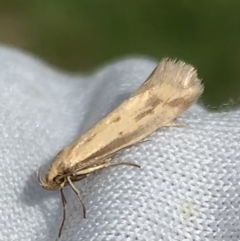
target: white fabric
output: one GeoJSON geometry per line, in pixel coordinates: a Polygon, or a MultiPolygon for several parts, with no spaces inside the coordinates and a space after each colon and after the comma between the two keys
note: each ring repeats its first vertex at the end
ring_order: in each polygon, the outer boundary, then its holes
{"type": "MultiPolygon", "coordinates": [[[[162,128],[146,139],[151,140],[138,144],[118,154],[114,161],[132,161],[141,165],[141,169],[125,166],[112,167],[98,172],[78,183],[77,187],[81,188],[84,202],[87,209],[87,219],[83,221],[80,203],[70,188],[66,188],[65,192],[68,203],[67,208],[67,219],[60,240],[83,241],[109,241],[136,240],[140,241],[181,240],[229,240],[240,240],[240,110],[223,113],[210,113],[199,106],[195,105],[179,119],[189,125],[183,128],[162,128]]],[[[0,148],[0,240],[49,241],[56,240],[62,217],[62,207],[59,192],[53,192],[42,189],[37,182],[35,171],[38,167],[42,167],[42,173],[59,150],[116,106],[141,84],[157,64],[147,59],[128,59],[113,63],[89,75],[70,75],[53,69],[35,58],[13,49],[2,46],[0,50],[0,148]]]]}

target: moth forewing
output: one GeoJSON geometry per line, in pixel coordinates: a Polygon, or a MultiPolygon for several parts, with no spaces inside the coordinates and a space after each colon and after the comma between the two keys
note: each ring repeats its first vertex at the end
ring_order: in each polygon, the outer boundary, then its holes
{"type": "Polygon", "coordinates": [[[201,95],[203,88],[192,66],[179,62],[163,60],[156,68],[143,85],[118,107],[95,125],[81,137],[74,142],[72,151],[76,154],[81,157],[81,162],[75,158],[76,162],[72,162],[73,166],[78,166],[78,164],[82,166],[87,165],[91,166],[91,162],[112,154],[125,147],[135,143],[146,137],[157,129],[163,126],[169,125],[169,123],[180,115],[201,95]]]}
{"type": "Polygon", "coordinates": [[[62,189],[65,185],[70,185],[82,202],[79,194],[73,184],[73,182],[83,179],[91,173],[97,170],[113,165],[125,164],[139,166],[131,163],[111,163],[112,156],[117,152],[140,141],[161,127],[172,126],[172,122],[186,110],[199,98],[203,91],[203,86],[197,76],[196,70],[192,66],[180,61],[176,61],[167,59],[163,59],[157,66],[144,83],[126,100],[115,109],[94,125],[81,136],[68,145],[59,153],[53,161],[45,177],[39,180],[41,186],[49,190],[62,189]]]}

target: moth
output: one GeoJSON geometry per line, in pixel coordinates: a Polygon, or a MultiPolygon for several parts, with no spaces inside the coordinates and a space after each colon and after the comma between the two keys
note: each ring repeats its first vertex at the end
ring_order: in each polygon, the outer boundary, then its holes
{"type": "Polygon", "coordinates": [[[95,124],[82,135],[64,148],[58,153],[52,162],[46,174],[43,178],[38,176],[39,183],[44,189],[51,190],[60,190],[63,207],[63,220],[59,232],[60,237],[64,223],[66,212],[66,200],[62,189],[68,184],[77,195],[81,203],[83,212],[84,219],[86,216],[86,210],[80,195],[79,190],[75,187],[74,183],[85,178],[90,174],[98,170],[108,167],[118,165],[130,165],[139,167],[139,165],[129,162],[123,162],[115,163],[111,162],[114,155],[119,151],[141,141],[155,131],[161,127],[183,126],[174,120],[185,111],[202,95],[204,87],[201,82],[194,67],[182,61],[178,61],[164,58],[156,67],[143,84],[115,109],[95,124]]]}

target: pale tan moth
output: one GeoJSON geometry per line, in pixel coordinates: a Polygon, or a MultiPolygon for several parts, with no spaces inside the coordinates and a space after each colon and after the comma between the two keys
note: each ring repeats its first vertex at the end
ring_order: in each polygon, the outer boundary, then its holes
{"type": "Polygon", "coordinates": [[[130,165],[139,167],[139,165],[128,162],[111,163],[112,158],[118,151],[130,146],[142,140],[161,127],[178,126],[182,126],[182,124],[173,121],[185,111],[199,98],[203,91],[203,86],[197,75],[197,73],[194,67],[182,61],[178,61],[167,59],[163,59],[157,66],[143,84],[126,100],[115,109],[94,125],[78,138],[68,145],[57,154],[46,174],[43,178],[38,177],[39,182],[42,187],[48,190],[60,190],[63,207],[63,220],[59,232],[60,237],[64,223],[66,211],[66,200],[62,189],[68,184],[77,195],[82,205],[84,219],[86,216],[86,211],[79,192],[73,183],[83,179],[93,172],[110,166],[121,165],[130,165]]]}

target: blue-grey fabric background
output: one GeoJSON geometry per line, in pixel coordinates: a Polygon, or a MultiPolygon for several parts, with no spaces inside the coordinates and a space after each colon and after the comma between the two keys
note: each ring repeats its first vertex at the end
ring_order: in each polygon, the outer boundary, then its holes
{"type": "MultiPolygon", "coordinates": [[[[82,190],[83,199],[87,209],[87,220],[82,219],[81,206],[74,193],[67,187],[65,191],[68,203],[66,223],[60,240],[83,241],[112,241],[133,240],[144,241],[221,240],[240,240],[240,129],[240,110],[221,113],[210,113],[198,105],[194,105],[179,119],[188,125],[183,128],[163,128],[152,134],[148,139],[149,141],[138,144],[118,154],[115,159],[135,162],[141,165],[141,169],[124,166],[114,167],[97,172],[76,185],[82,190]]],[[[148,59],[126,59],[111,63],[87,75],[75,75],[64,73],[25,53],[2,46],[0,50],[0,191],[0,240],[49,241],[56,240],[62,217],[62,207],[59,193],[45,190],[38,185],[35,172],[40,166],[43,174],[55,154],[63,147],[111,110],[123,100],[142,83],[155,67],[156,62],[148,59]]]]}

